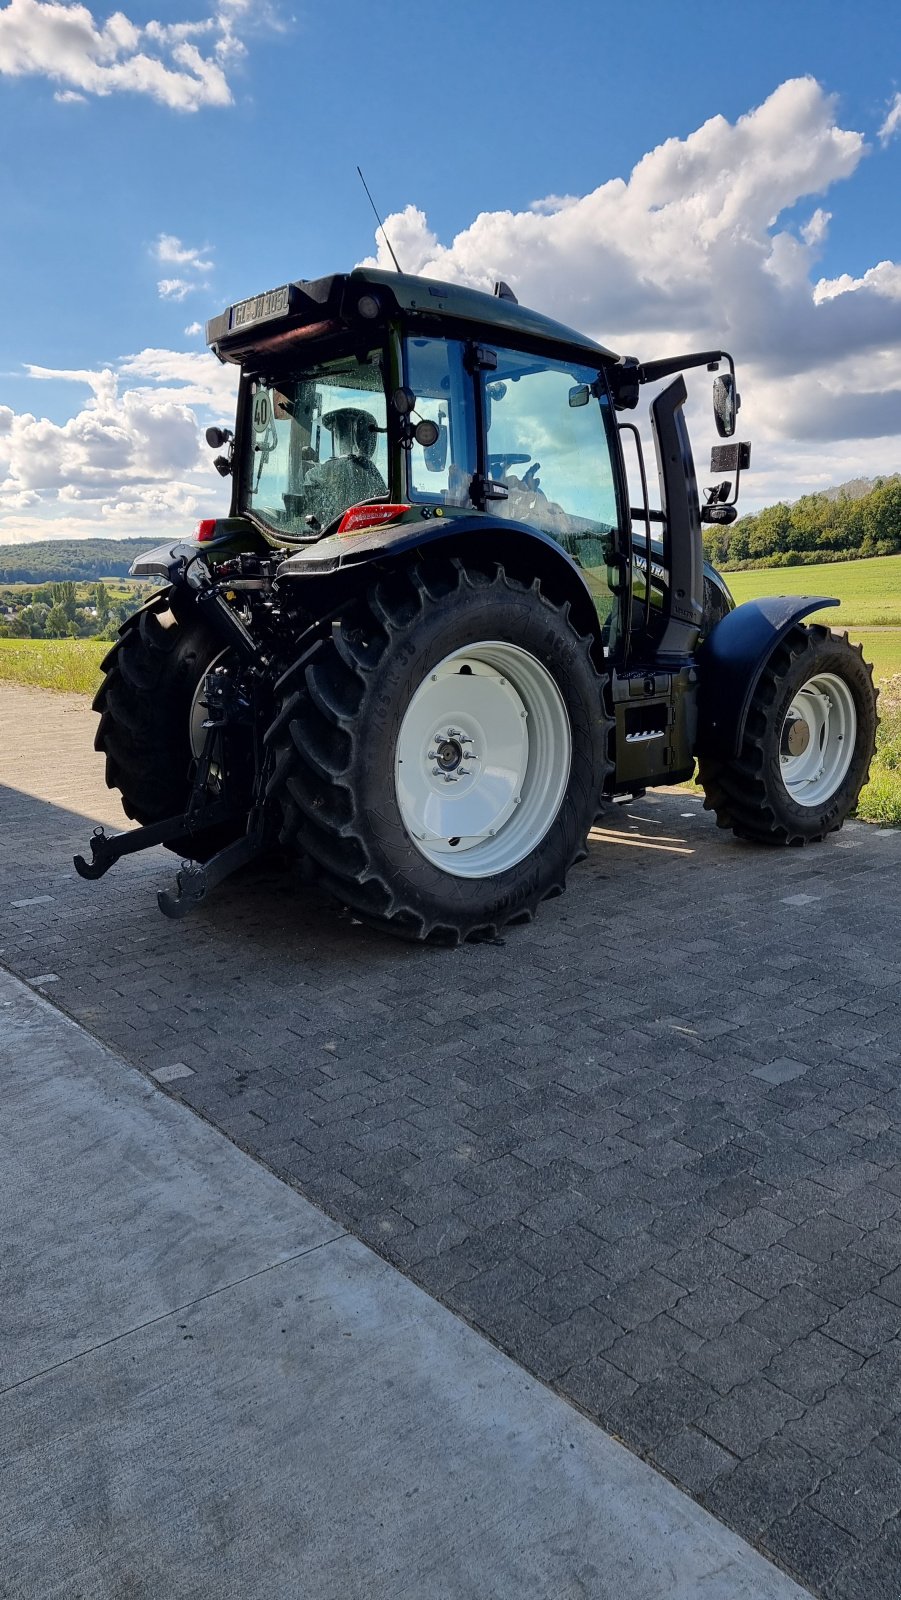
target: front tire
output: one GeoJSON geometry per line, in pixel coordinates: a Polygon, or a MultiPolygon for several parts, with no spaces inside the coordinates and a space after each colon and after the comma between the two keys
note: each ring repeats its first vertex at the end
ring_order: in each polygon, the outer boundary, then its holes
{"type": "Polygon", "coordinates": [[[603,683],[591,659],[589,641],[575,633],[566,608],[494,565],[485,571],[457,560],[428,560],[383,576],[344,615],[325,640],[287,672],[279,687],[281,705],[267,737],[276,757],[269,793],[282,807],[282,843],[311,857],[325,886],[349,908],[407,938],[445,942],[491,936],[508,923],[530,920],[541,900],[562,892],[569,868],[582,851],[610,768],[608,748],[612,724],[604,709],[603,683]]]}
{"type": "Polygon", "coordinates": [[[739,756],[730,762],[703,756],[699,761],[699,779],[705,791],[705,808],[714,810],[719,827],[731,829],[738,837],[768,844],[799,845],[821,840],[840,827],[855,807],[874,755],[877,720],[872,668],[863,660],[862,647],[822,626],[797,625],[773,653],[753,694],[739,756]]]}

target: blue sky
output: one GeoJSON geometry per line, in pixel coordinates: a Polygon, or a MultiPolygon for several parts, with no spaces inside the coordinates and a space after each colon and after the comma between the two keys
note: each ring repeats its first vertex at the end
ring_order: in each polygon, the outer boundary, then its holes
{"type": "Polygon", "coordinates": [[[346,269],[374,251],[372,219],[354,169],[360,162],[383,213],[395,213],[395,242],[405,267],[478,282],[503,273],[529,302],[578,324],[612,346],[652,357],[703,337],[729,339],[739,363],[755,466],[745,505],[901,465],[901,26],[897,4],[758,0],[738,9],[707,2],[610,8],[585,0],[432,3],[283,5],[280,0],[125,0],[124,12],[39,0],[0,0],[1,281],[4,298],[0,391],[0,541],[76,533],[178,533],[223,501],[197,430],[228,413],[230,384],[192,328],[229,302],[290,278],[346,269]]]}

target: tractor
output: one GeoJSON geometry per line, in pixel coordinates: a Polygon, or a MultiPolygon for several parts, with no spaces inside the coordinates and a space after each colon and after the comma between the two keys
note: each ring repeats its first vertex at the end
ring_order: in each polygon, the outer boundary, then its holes
{"type": "Polygon", "coordinates": [[[703,558],[702,523],[731,523],[749,444],[716,444],[710,470],[721,478],[700,500],[685,415],[687,369],[712,370],[714,419],[720,439],[733,440],[739,403],[733,357],[719,349],[645,362],[621,355],[523,305],[503,282],[495,293],[369,268],[283,286],[234,305],[206,325],[211,351],[240,372],[235,426],[207,430],[217,469],[231,480],[230,515],[199,521],[192,538],[141,555],[131,573],[159,580],[160,588],[124,625],[103,666],[96,747],[135,827],[111,836],[98,828],[77,871],[98,878],[121,856],[161,843],[185,858],[160,909],[180,917],[237,868],[266,851],[320,884],[357,917],[410,939],[458,944],[531,919],[543,900],[561,893],[605,802],[689,780],[696,771],[719,826],[761,844],[798,846],[823,839],[853,811],[874,751],[877,706],[871,670],[846,637],[802,619],[835,602],[821,596],[762,598],[736,607],[723,580],[703,558]],[[646,385],[656,390],[649,412],[659,480],[659,505],[652,505],[640,431],[629,419],[646,385]]]}

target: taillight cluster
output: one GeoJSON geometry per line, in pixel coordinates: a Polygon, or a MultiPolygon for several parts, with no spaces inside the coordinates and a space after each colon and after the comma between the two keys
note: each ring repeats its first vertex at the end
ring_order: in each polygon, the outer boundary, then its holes
{"type": "Polygon", "coordinates": [[[379,526],[395,521],[412,508],[407,504],[365,504],[352,507],[345,512],[336,531],[338,536],[342,536],[362,531],[370,527],[379,526]]]}
{"type": "MultiPolygon", "coordinates": [[[[388,504],[381,503],[360,505],[349,508],[343,515],[336,531],[339,536],[344,536],[362,531],[366,529],[391,523],[400,519],[402,515],[411,509],[410,504],[388,504]]],[[[199,520],[195,527],[193,537],[196,542],[208,542],[215,538],[218,519],[208,518],[199,520]]]]}

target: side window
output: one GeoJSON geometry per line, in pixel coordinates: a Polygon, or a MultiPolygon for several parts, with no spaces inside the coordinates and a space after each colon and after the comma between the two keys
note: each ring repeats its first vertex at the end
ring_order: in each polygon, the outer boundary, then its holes
{"type": "Polygon", "coordinates": [[[471,378],[464,367],[464,346],[460,342],[425,338],[409,338],[405,347],[405,382],[416,396],[416,418],[433,420],[440,431],[436,444],[425,448],[414,442],[408,454],[409,490],[412,500],[438,504],[468,505],[470,484],[476,468],[475,432],[471,378]]]}
{"type": "Polygon", "coordinates": [[[491,502],[491,514],[531,524],[555,538],[583,570],[601,617],[612,620],[614,605],[609,562],[613,535],[618,525],[617,494],[611,453],[608,402],[585,391],[597,378],[597,370],[548,361],[520,352],[498,350],[498,368],[483,375],[488,477],[507,487],[507,499],[491,502]]]}
{"type": "Polygon", "coordinates": [[[579,557],[579,546],[603,540],[618,525],[613,471],[604,423],[597,400],[583,392],[597,377],[597,372],[576,366],[552,365],[523,353],[498,351],[498,371],[485,375],[488,475],[508,488],[508,500],[492,503],[493,512],[540,526],[579,557]]]}

